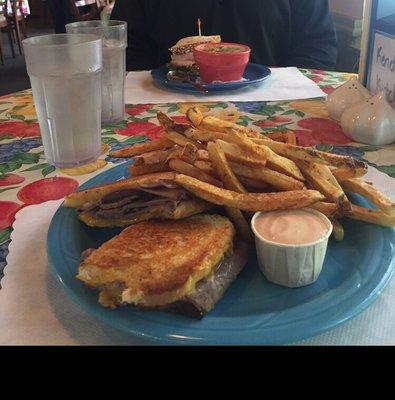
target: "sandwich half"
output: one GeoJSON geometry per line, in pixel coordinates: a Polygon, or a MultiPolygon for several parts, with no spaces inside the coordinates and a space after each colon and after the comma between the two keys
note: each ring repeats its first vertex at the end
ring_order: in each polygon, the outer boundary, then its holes
{"type": "Polygon", "coordinates": [[[131,304],[143,310],[164,310],[180,313],[191,317],[200,318],[211,310],[246,264],[248,255],[248,247],[245,243],[236,241],[234,226],[225,216],[202,214],[176,221],[160,220],[142,222],[124,229],[122,233],[105,243],[97,249],[84,252],[77,277],[90,287],[100,291],[99,301],[102,306],[114,308],[118,306],[131,304]]]}
{"type": "Polygon", "coordinates": [[[204,212],[212,208],[211,204],[197,198],[174,182],[175,173],[167,172],[145,175],[127,179],[74,193],[66,197],[64,206],[77,209],[78,218],[86,224],[92,227],[125,227],[143,221],[154,219],[180,219],[204,212]]]}
{"type": "Polygon", "coordinates": [[[175,68],[180,68],[186,71],[191,70],[195,67],[195,61],[194,57],[193,52],[194,47],[200,44],[209,43],[213,42],[218,44],[221,40],[221,36],[217,35],[211,36],[197,36],[185,37],[180,40],[173,46],[169,49],[171,52],[171,60],[170,65],[175,68]]]}

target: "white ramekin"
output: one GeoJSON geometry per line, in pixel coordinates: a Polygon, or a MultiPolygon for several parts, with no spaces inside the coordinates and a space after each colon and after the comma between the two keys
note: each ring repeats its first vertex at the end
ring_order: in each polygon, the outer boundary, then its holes
{"type": "Polygon", "coordinates": [[[258,212],[254,215],[251,221],[251,226],[254,233],[259,267],[269,281],[284,286],[294,288],[309,285],[317,280],[323,265],[327,248],[328,240],[332,232],[333,226],[329,219],[323,214],[313,209],[305,208],[304,210],[312,213],[318,216],[324,220],[328,227],[328,232],[323,238],[315,242],[298,245],[279,244],[263,238],[258,233],[255,228],[255,222],[258,216],[265,213],[258,212]]]}

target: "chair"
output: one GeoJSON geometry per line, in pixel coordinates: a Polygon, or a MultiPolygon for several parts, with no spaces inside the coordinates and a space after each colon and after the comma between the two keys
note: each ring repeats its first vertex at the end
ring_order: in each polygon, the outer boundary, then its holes
{"type": "Polygon", "coordinates": [[[19,50],[20,54],[22,54],[22,39],[27,37],[26,29],[25,18],[23,11],[23,0],[11,0],[11,14],[8,14],[8,20],[14,33],[15,37],[19,50]]]}
{"type": "Polygon", "coordinates": [[[8,36],[10,46],[13,58],[15,58],[15,54],[12,37],[12,31],[11,26],[8,21],[7,12],[7,0],[0,0],[0,59],[2,64],[4,65],[4,55],[2,47],[2,32],[6,32],[8,36]]]}

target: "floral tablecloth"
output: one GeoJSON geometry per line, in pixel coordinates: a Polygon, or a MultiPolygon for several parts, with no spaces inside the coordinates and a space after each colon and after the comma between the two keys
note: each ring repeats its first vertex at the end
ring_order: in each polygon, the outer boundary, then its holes
{"type": "MultiPolygon", "coordinates": [[[[67,169],[57,169],[45,161],[31,90],[24,91],[0,97],[0,279],[5,266],[15,213],[27,205],[42,203],[49,200],[59,199],[74,191],[76,187],[104,170],[124,161],[106,156],[110,148],[113,150],[162,136],[163,131],[156,118],[157,111],[164,111],[180,122],[185,121],[185,111],[194,104],[189,103],[169,104],[126,105],[127,118],[119,124],[104,127],[102,131],[103,155],[95,162],[82,167],[67,169]]],[[[395,146],[369,146],[353,143],[344,135],[340,126],[329,119],[323,99],[286,102],[198,103],[202,111],[214,113],[220,117],[260,130],[263,134],[280,130],[294,130],[300,145],[315,146],[319,149],[341,154],[348,154],[366,161],[388,175],[395,178],[395,146]]],[[[346,81],[351,76],[346,74],[313,70],[302,70],[303,73],[314,81],[327,93],[346,81]]]]}

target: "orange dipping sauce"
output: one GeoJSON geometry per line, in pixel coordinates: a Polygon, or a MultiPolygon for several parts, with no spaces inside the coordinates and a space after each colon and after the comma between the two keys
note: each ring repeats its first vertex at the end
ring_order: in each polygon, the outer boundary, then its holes
{"type": "Polygon", "coordinates": [[[326,237],[330,228],[325,220],[319,216],[302,208],[297,210],[290,210],[270,212],[261,214],[255,219],[254,226],[256,231],[261,238],[267,241],[285,245],[302,245],[316,242],[326,237]]]}

